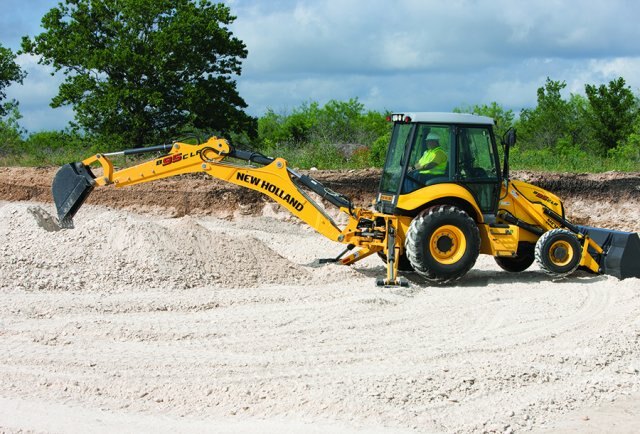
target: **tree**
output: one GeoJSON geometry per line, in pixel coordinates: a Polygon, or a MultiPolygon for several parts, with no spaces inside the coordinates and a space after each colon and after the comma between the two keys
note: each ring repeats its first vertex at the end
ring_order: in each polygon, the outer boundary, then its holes
{"type": "Polygon", "coordinates": [[[566,86],[566,82],[562,81],[555,81],[547,77],[545,85],[537,89],[537,105],[535,109],[522,109],[518,125],[519,139],[523,147],[527,147],[539,149],[555,147],[558,141],[569,134],[568,126],[568,122],[570,111],[570,104],[562,98],[561,92],[566,86]]]}
{"type": "Polygon", "coordinates": [[[590,116],[595,136],[605,151],[612,149],[625,140],[633,131],[634,122],[638,116],[638,107],[634,96],[630,88],[625,87],[625,80],[621,77],[609,82],[608,86],[603,85],[597,86],[586,84],[585,91],[591,107],[590,116]]]}
{"type": "MultiPolygon", "coordinates": [[[[15,61],[15,55],[11,50],[0,45],[0,103],[6,98],[5,88],[9,86],[13,81],[21,84],[23,79],[26,75],[15,61]]],[[[0,117],[3,117],[12,111],[17,104],[15,101],[10,101],[0,105],[0,117]]]]}
{"type": "Polygon", "coordinates": [[[44,32],[31,39],[23,37],[22,47],[25,52],[42,56],[40,62],[63,71],[66,78],[51,103],[52,107],[73,105],[77,124],[89,133],[95,133],[107,139],[116,139],[139,146],[157,142],[190,128],[224,133],[246,129],[253,120],[241,110],[247,105],[238,94],[233,76],[241,74],[241,61],[248,54],[245,45],[226,27],[235,20],[227,6],[203,0],[65,0],[42,17],[44,32]]]}
{"type": "Polygon", "coordinates": [[[385,114],[376,111],[366,110],[364,105],[356,98],[351,98],[347,101],[330,100],[318,111],[317,119],[312,132],[312,140],[323,143],[344,144],[350,144],[370,146],[376,139],[390,130],[391,123],[387,122],[385,114]]]}
{"type": "Polygon", "coordinates": [[[513,110],[505,110],[501,105],[496,102],[492,102],[488,105],[484,104],[471,106],[454,108],[452,112],[459,113],[469,113],[489,117],[495,120],[496,124],[496,136],[499,141],[509,128],[513,127],[514,115],[513,110]]]}
{"type": "Polygon", "coordinates": [[[342,145],[348,144],[355,145],[371,146],[379,137],[386,134],[390,129],[392,124],[386,121],[385,113],[365,109],[364,105],[356,98],[352,98],[347,101],[330,100],[323,107],[314,101],[302,103],[299,107],[294,108],[290,113],[277,113],[270,108],[258,121],[258,131],[261,142],[267,147],[282,144],[298,147],[302,147],[311,143],[342,145]]]}

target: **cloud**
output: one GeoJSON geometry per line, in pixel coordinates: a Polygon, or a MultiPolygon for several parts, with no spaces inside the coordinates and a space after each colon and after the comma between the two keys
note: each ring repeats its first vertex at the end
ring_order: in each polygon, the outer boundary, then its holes
{"type": "Polygon", "coordinates": [[[570,1],[522,2],[502,1],[484,2],[455,0],[446,2],[424,1],[381,1],[326,0],[289,2],[289,8],[278,7],[270,10],[269,3],[238,2],[235,11],[239,17],[232,29],[248,45],[249,57],[245,63],[246,75],[294,73],[363,73],[372,74],[389,72],[443,70],[489,67],[498,64],[507,65],[519,59],[538,57],[600,58],[638,53],[638,48],[634,41],[640,37],[640,28],[631,19],[620,21],[620,13],[636,16],[640,15],[640,4],[628,2],[582,2],[579,7],[570,1]]]}
{"type": "Polygon", "coordinates": [[[14,84],[7,89],[7,99],[16,99],[19,103],[19,109],[23,117],[19,123],[30,132],[54,129],[63,129],[73,118],[73,111],[67,107],[52,109],[49,105],[52,98],[57,94],[59,85],[63,82],[63,75],[54,73],[53,67],[38,64],[39,57],[27,54],[17,56],[16,61],[27,74],[22,85],[14,84]]]}
{"type": "MultiPolygon", "coordinates": [[[[245,42],[249,53],[237,82],[241,96],[248,102],[250,115],[261,116],[268,107],[284,111],[311,100],[324,103],[331,99],[358,98],[370,109],[447,111],[459,106],[497,102],[517,112],[536,103],[536,89],[544,84],[546,77],[567,82],[567,93],[584,93],[584,83],[600,84],[622,75],[634,90],[640,88],[640,76],[636,72],[640,66],[640,28],[634,18],[640,15],[640,3],[623,0],[600,1],[534,0],[529,2],[461,0],[398,0],[393,2],[378,0],[226,0],[237,20],[230,26],[235,36],[245,42]]],[[[10,95],[20,100],[25,124],[39,129],[57,125],[62,129],[72,117],[71,110],[53,110],[47,108],[62,79],[58,74],[51,78],[49,69],[22,59],[29,74],[24,86],[11,86],[10,95]]],[[[38,0],[33,8],[23,8],[17,0],[2,0],[7,14],[0,18],[0,38],[18,40],[17,34],[36,34],[42,14],[57,4],[57,0],[38,0]]]]}
{"type": "Polygon", "coordinates": [[[580,92],[585,83],[607,81],[607,71],[619,71],[630,77],[635,77],[633,58],[640,56],[640,49],[635,42],[640,36],[640,29],[631,17],[640,15],[640,4],[624,1],[601,2],[597,1],[576,2],[556,0],[530,2],[453,0],[447,2],[414,0],[400,0],[395,2],[342,0],[261,2],[237,0],[232,3],[233,11],[238,17],[231,30],[247,44],[249,54],[238,82],[241,93],[250,105],[250,113],[260,115],[266,107],[295,106],[303,101],[314,100],[325,102],[330,98],[342,99],[356,96],[376,109],[395,107],[428,110],[448,110],[464,104],[478,104],[496,101],[514,110],[535,105],[537,88],[543,85],[546,77],[566,81],[571,91],[580,92]]]}
{"type": "Polygon", "coordinates": [[[619,58],[607,59],[602,59],[592,60],[589,64],[590,69],[594,74],[602,80],[610,81],[621,76],[624,77],[628,85],[636,89],[640,89],[640,76],[637,74],[640,69],[640,56],[636,57],[619,58]]]}
{"type": "Polygon", "coordinates": [[[30,0],[28,3],[23,0],[2,0],[2,12],[0,15],[0,40],[3,45],[15,51],[19,50],[22,37],[26,35],[32,36],[41,30],[40,27],[41,19],[44,14],[58,3],[56,0],[30,0]]]}

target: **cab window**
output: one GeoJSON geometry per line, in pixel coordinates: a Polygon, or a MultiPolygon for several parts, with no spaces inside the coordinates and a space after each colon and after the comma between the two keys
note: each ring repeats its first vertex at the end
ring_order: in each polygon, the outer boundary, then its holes
{"type": "Polygon", "coordinates": [[[489,130],[486,128],[466,127],[459,130],[458,151],[458,176],[462,179],[493,178],[497,177],[496,161],[489,130]]]}
{"type": "Polygon", "coordinates": [[[471,190],[474,195],[481,210],[486,213],[495,212],[499,190],[499,181],[495,155],[489,128],[481,127],[461,127],[458,132],[457,149],[457,179],[471,190]]]}

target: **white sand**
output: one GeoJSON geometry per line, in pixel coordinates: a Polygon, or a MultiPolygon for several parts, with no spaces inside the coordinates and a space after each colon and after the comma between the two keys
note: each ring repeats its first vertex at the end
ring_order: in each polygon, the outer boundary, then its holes
{"type": "Polygon", "coordinates": [[[385,274],[380,260],[371,257],[351,268],[333,265],[317,268],[309,265],[317,258],[335,256],[342,248],[303,226],[275,218],[248,218],[232,221],[204,218],[165,219],[85,206],[77,217],[74,231],[52,231],[48,221],[51,205],[0,202],[0,431],[13,432],[437,432],[519,432],[528,430],[553,432],[640,432],[640,280],[580,274],[555,281],[535,267],[516,275],[501,271],[490,257],[481,256],[475,268],[455,286],[430,286],[411,275],[411,288],[385,289],[374,286],[374,277],[385,274]]]}

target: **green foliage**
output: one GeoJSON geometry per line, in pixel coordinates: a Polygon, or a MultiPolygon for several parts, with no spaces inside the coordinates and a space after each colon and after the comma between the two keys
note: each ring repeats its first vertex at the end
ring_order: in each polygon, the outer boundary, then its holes
{"type": "Polygon", "coordinates": [[[389,129],[389,125],[385,119],[385,115],[378,112],[365,111],[364,104],[360,103],[356,97],[346,101],[330,100],[318,113],[318,119],[311,132],[311,140],[320,143],[350,143],[370,146],[378,137],[389,129]]]}
{"type": "Polygon", "coordinates": [[[594,136],[591,122],[589,120],[589,113],[591,109],[588,99],[583,96],[576,94],[571,94],[568,101],[569,108],[569,112],[566,123],[567,131],[563,138],[570,140],[571,143],[577,147],[596,155],[599,151],[600,147],[594,136]]]}
{"type": "Polygon", "coordinates": [[[283,145],[278,145],[271,149],[271,155],[281,157],[288,161],[289,165],[296,168],[308,169],[313,167],[324,170],[331,169],[339,169],[353,167],[336,146],[331,144],[310,143],[304,146],[294,147],[283,145]]]}
{"type": "Polygon", "coordinates": [[[608,86],[603,85],[597,86],[586,84],[585,89],[591,108],[588,114],[595,135],[601,146],[603,151],[608,151],[613,149],[624,141],[632,132],[634,122],[638,116],[638,104],[630,88],[625,87],[625,80],[621,76],[617,79],[610,81],[608,86]]]}
{"type": "Polygon", "coordinates": [[[607,155],[610,158],[622,161],[627,161],[640,167],[640,116],[637,116],[632,126],[632,133],[616,147],[608,150],[607,155]]]}
{"type": "Polygon", "coordinates": [[[569,104],[577,108],[579,118],[571,120],[580,128],[570,128],[576,135],[572,136],[568,134],[557,141],[552,148],[536,149],[521,147],[517,147],[512,151],[510,159],[511,167],[515,169],[520,169],[564,172],[573,172],[640,171],[640,117],[636,117],[635,122],[632,123],[632,133],[616,147],[608,150],[606,154],[600,153],[601,145],[594,137],[593,130],[589,125],[590,113],[593,109],[586,98],[572,94],[569,104]]]}
{"type": "Polygon", "coordinates": [[[225,132],[250,130],[252,121],[242,110],[247,105],[237,92],[235,82],[230,76],[241,73],[241,60],[247,56],[246,46],[227,29],[235,19],[225,4],[213,4],[207,0],[66,0],[49,11],[42,19],[43,32],[33,39],[23,38],[23,51],[42,56],[40,62],[63,71],[66,77],[51,105],[57,107],[70,104],[74,107],[77,124],[89,133],[99,135],[107,142],[138,146],[158,143],[187,127],[225,132]]]}
{"type": "Polygon", "coordinates": [[[386,113],[367,110],[355,97],[347,101],[332,100],[321,106],[316,102],[303,103],[289,113],[277,113],[270,108],[258,121],[258,135],[260,147],[266,152],[275,155],[286,155],[300,167],[306,168],[315,166],[324,168],[345,167],[366,167],[382,165],[390,137],[391,125],[386,119],[386,113]]]}
{"type": "Polygon", "coordinates": [[[385,120],[386,114],[374,111],[366,111],[364,105],[355,98],[346,101],[331,100],[321,107],[317,102],[303,103],[289,114],[285,113],[279,114],[271,109],[262,117],[258,120],[258,137],[262,144],[267,148],[277,145],[285,145],[298,146],[305,143],[336,144],[359,144],[370,147],[376,139],[390,130],[390,124],[385,120]]]}
{"type": "Polygon", "coordinates": [[[560,153],[555,150],[550,149],[536,150],[524,150],[515,148],[510,157],[510,165],[513,170],[533,170],[557,172],[590,173],[594,173],[610,171],[621,171],[636,172],[640,171],[640,159],[630,160],[614,153],[606,157],[596,156],[589,152],[584,151],[580,149],[566,149],[560,153]]]}
{"type": "MultiPolygon", "coordinates": [[[[0,103],[6,98],[5,88],[14,82],[21,83],[23,79],[26,75],[15,61],[15,54],[10,49],[3,47],[0,43],[0,103]]],[[[0,117],[3,117],[10,113],[15,105],[18,104],[14,101],[10,101],[0,105],[0,117]]]]}
{"type": "Polygon", "coordinates": [[[68,131],[43,131],[30,134],[26,139],[21,139],[20,134],[8,153],[4,155],[0,162],[4,165],[39,166],[61,165],[75,161],[80,161],[95,153],[104,152],[101,144],[93,144],[84,137],[74,132],[68,131]]]}
{"type": "Polygon", "coordinates": [[[496,138],[499,142],[509,128],[513,127],[514,123],[514,114],[512,110],[506,110],[495,101],[486,106],[486,104],[460,107],[454,108],[452,112],[459,113],[468,113],[490,117],[496,121],[495,133],[496,138]]]}
{"type": "Polygon", "coordinates": [[[568,134],[568,120],[571,115],[571,106],[561,97],[561,90],[566,87],[566,83],[547,78],[545,85],[537,90],[537,106],[533,109],[522,109],[517,127],[518,131],[519,143],[523,148],[545,149],[555,147],[557,142],[568,134]]]}
{"type": "Polygon", "coordinates": [[[392,134],[390,128],[386,133],[382,135],[377,139],[374,142],[371,147],[370,156],[370,165],[373,167],[383,167],[385,162],[388,149],[391,139],[392,134]]]}
{"type": "Polygon", "coordinates": [[[5,118],[0,118],[0,158],[6,158],[7,155],[14,153],[19,149],[22,142],[21,136],[23,132],[17,121],[22,117],[17,107],[17,104],[9,104],[7,107],[7,113],[5,118]]]}
{"type": "MultiPolygon", "coordinates": [[[[550,151],[559,158],[553,163],[568,170],[623,170],[622,168],[638,167],[633,141],[631,134],[639,115],[637,99],[621,78],[611,81],[608,86],[603,85],[597,86],[586,84],[585,89],[587,97],[571,94],[568,100],[563,99],[560,93],[566,86],[566,82],[554,81],[548,78],[544,87],[538,88],[538,103],[535,108],[522,110],[520,119],[517,123],[519,138],[519,147],[523,149],[522,156],[531,155],[531,157],[521,158],[519,162],[536,166],[542,163],[534,163],[531,150],[550,151]],[[589,168],[591,160],[593,168],[589,168]]],[[[540,161],[549,161],[546,157],[541,157],[540,161]]]]}

